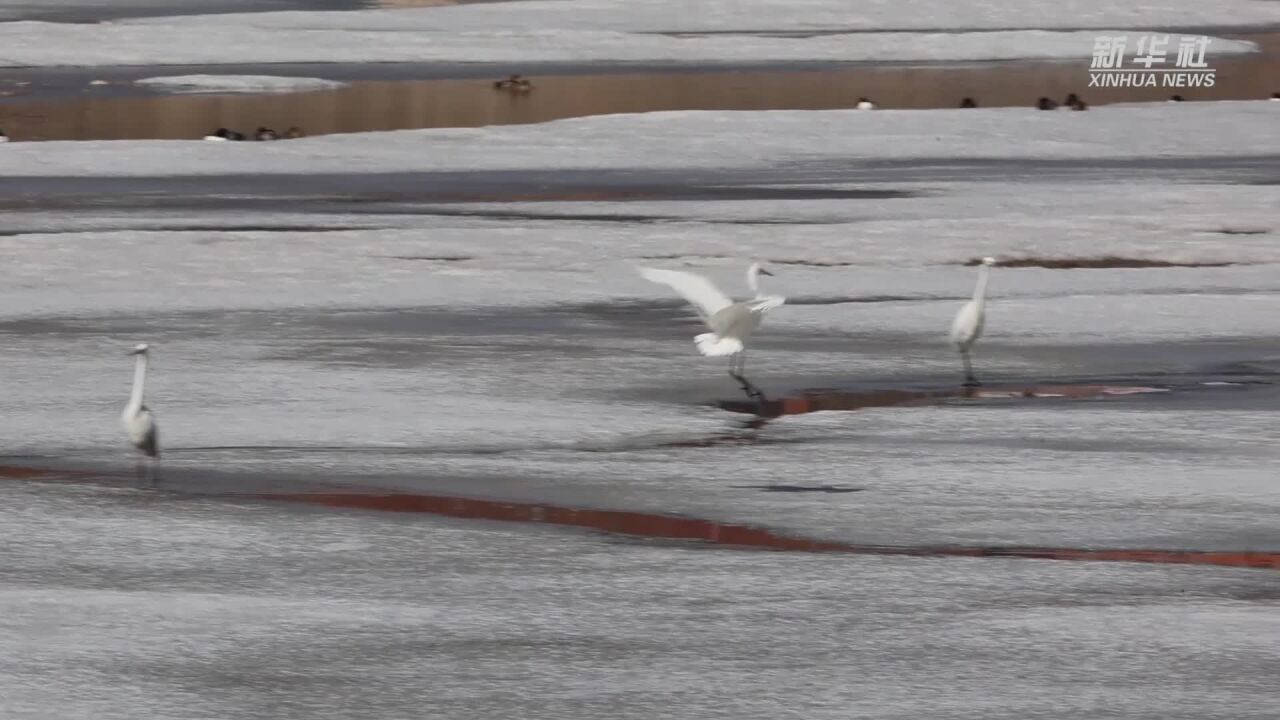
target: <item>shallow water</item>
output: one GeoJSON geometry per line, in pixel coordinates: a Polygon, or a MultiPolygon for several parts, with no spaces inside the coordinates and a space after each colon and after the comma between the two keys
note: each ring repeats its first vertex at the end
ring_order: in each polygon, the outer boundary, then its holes
{"type": "Polygon", "coordinates": [[[0,70],[0,125],[15,140],[199,138],[222,126],[250,133],[260,125],[282,130],[294,125],[311,135],[404,129],[535,123],[578,116],[675,110],[829,109],[854,107],[864,95],[886,108],[956,108],[964,97],[973,97],[982,107],[1032,106],[1041,95],[1060,100],[1077,91],[1092,105],[1122,102],[1160,102],[1177,91],[1189,101],[1268,98],[1280,66],[1280,39],[1273,33],[1262,32],[1239,36],[1261,45],[1262,53],[1218,61],[1217,83],[1211,88],[1169,90],[1160,88],[1088,88],[1088,62],[905,63],[852,66],[811,65],[743,67],[715,71],[696,67],[534,65],[523,67],[488,64],[447,65],[431,64],[300,65],[0,70]],[[321,77],[350,83],[336,90],[278,95],[230,94],[162,95],[133,84],[139,78],[205,73],[321,77]],[[522,72],[535,83],[533,92],[514,94],[493,88],[492,82],[514,72],[522,72]]]}

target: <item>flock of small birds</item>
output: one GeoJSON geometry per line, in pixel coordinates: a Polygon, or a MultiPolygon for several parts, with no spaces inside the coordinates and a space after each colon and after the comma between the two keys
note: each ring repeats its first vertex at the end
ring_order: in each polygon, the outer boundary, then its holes
{"type": "MultiPolygon", "coordinates": [[[[255,141],[270,141],[282,139],[294,139],[304,137],[303,131],[296,126],[291,126],[282,134],[270,128],[264,127],[258,127],[251,139],[255,141]]],[[[245,141],[250,139],[245,134],[225,128],[218,128],[217,130],[203,137],[205,141],[245,141]]]]}
{"type": "MultiPolygon", "coordinates": [[[[1088,104],[1074,92],[1070,92],[1061,104],[1048,97],[1043,96],[1038,99],[1034,106],[1037,110],[1055,110],[1060,108],[1068,108],[1074,111],[1088,111],[1088,104]]],[[[506,78],[492,83],[494,89],[517,94],[530,92],[533,88],[532,82],[519,74],[511,74],[506,78]]],[[[860,97],[854,107],[859,110],[879,110],[879,105],[868,97],[860,97]]],[[[964,97],[960,103],[959,108],[978,108],[977,101],[971,97],[964,97]]],[[[1169,98],[1169,102],[1181,102],[1186,100],[1182,95],[1176,94],[1169,98]]],[[[1280,102],[1280,92],[1274,92],[1269,99],[1280,102]]]]}
{"type": "Polygon", "coordinates": [[[1076,93],[1073,92],[1068,94],[1061,106],[1057,103],[1049,98],[1041,96],[1037,101],[1036,106],[1037,110],[1054,110],[1060,107],[1069,108],[1074,111],[1084,111],[1088,109],[1087,103],[1080,98],[1076,93]]]}
{"type": "MultiPolygon", "coordinates": [[[[1061,106],[1066,107],[1079,111],[1087,110],[1088,106],[1075,92],[1068,94],[1061,106]]],[[[1040,97],[1034,106],[1040,110],[1053,110],[1058,108],[1059,104],[1047,97],[1040,97]]],[[[860,97],[854,107],[859,110],[874,110],[880,108],[875,102],[866,97],[860,97]]],[[[964,97],[959,104],[959,108],[978,108],[977,101],[971,97],[964,97]]],[[[1181,100],[1181,96],[1174,96],[1174,99],[1181,100]]]]}
{"type": "MultiPolygon", "coordinates": [[[[1061,104],[1048,97],[1040,97],[1033,107],[1039,110],[1054,110],[1062,108],[1068,108],[1074,111],[1083,111],[1088,110],[1088,104],[1074,92],[1068,94],[1061,104]]],[[[878,109],[878,105],[865,97],[860,97],[854,108],[861,110],[878,109]]],[[[964,97],[959,104],[959,108],[979,108],[977,101],[971,97],[964,97]]],[[[1182,102],[1187,99],[1179,94],[1174,94],[1167,101],[1172,102],[1182,102]]],[[[1280,92],[1275,92],[1271,94],[1270,101],[1280,101],[1280,92]]]]}

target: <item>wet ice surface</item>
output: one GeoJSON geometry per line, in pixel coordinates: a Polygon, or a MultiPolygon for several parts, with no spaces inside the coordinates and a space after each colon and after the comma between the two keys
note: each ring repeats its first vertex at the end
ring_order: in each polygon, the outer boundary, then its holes
{"type": "MultiPolygon", "coordinates": [[[[716,166],[297,175],[14,179],[0,227],[0,374],[7,388],[0,433],[8,463],[91,470],[98,480],[0,484],[0,644],[0,708],[7,717],[418,717],[601,717],[1038,717],[1263,718],[1272,715],[1278,578],[1265,571],[1037,561],[850,558],[713,550],[610,539],[574,531],[308,508],[235,499],[232,494],[328,487],[415,492],[685,514],[852,542],[1280,550],[1276,449],[1277,186],[1274,156],[1044,158],[1007,150],[999,159],[745,162],[716,166]],[[765,259],[778,274],[767,287],[789,297],[751,345],[752,378],[773,394],[805,387],[944,388],[959,380],[944,330],[975,279],[963,262],[980,255],[1069,257],[1110,255],[1230,266],[1066,271],[996,268],[978,371],[990,382],[1108,382],[1171,387],[1170,393],[1091,401],[997,400],[786,417],[754,429],[711,404],[738,392],[721,365],[693,354],[693,314],[633,271],[636,263],[697,270],[740,295],[747,259],[765,259]],[[150,393],[166,453],[160,490],[135,490],[117,419],[131,377],[127,349],[142,339],[156,347],[150,393]],[[760,492],[775,482],[862,488],[848,494],[760,492]]],[[[67,145],[48,152],[68,166],[67,145]]]]}
{"type": "Polygon", "coordinates": [[[0,547],[0,643],[0,704],[7,718],[387,718],[431,717],[625,718],[928,717],[955,718],[1073,718],[1103,714],[1142,718],[1267,718],[1273,714],[1277,583],[1271,573],[1204,568],[977,560],[854,558],[712,550],[607,541],[573,533],[386,515],[297,510],[84,487],[0,484],[0,513],[10,539],[0,547]]]}
{"type": "Polygon", "coordinates": [[[1129,679],[1106,694],[1106,707],[1138,716],[1213,717],[1228,702],[1232,717],[1265,717],[1269,618],[1261,609],[1276,591],[1266,575],[1199,569],[1097,567],[1007,562],[990,563],[835,559],[608,544],[574,536],[374,516],[295,513],[206,502],[152,503],[126,493],[104,499],[100,490],[5,486],[5,522],[28,541],[4,549],[7,612],[0,631],[15,652],[4,656],[8,716],[126,717],[144,707],[150,717],[409,717],[428,701],[435,716],[464,717],[514,710],[527,717],[595,717],[605,710],[624,717],[774,717],[790,709],[814,717],[846,717],[853,711],[880,717],[929,710],[953,717],[1014,717],[1035,710],[1063,718],[1087,711],[1099,700],[1088,688],[1099,673],[1129,679]],[[101,539],[91,551],[21,519],[33,509],[101,539]],[[58,695],[39,668],[53,667],[78,688],[76,704],[58,695]],[[32,639],[34,624],[50,629],[32,639]],[[76,561],[49,561],[76,553],[76,561]]]}

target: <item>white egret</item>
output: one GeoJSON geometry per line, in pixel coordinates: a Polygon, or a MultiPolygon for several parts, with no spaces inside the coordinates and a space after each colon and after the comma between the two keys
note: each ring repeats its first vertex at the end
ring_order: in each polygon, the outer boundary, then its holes
{"type": "Polygon", "coordinates": [[[785,303],[785,297],[763,294],[759,287],[758,275],[774,275],[755,261],[747,269],[747,284],[754,297],[735,303],[706,278],[692,273],[651,268],[639,268],[640,274],[648,280],[669,286],[691,303],[711,332],[696,335],[694,341],[698,350],[705,356],[730,358],[729,374],[741,383],[745,392],[751,397],[762,400],[764,395],[744,377],[746,354],[746,343],[761,323],[766,312],[785,303]]]}
{"type": "Polygon", "coordinates": [[[991,257],[984,257],[979,268],[979,275],[972,299],[961,308],[953,321],[950,333],[950,340],[962,357],[964,366],[966,387],[975,387],[980,385],[973,374],[970,357],[970,350],[976,341],[980,338],[984,328],[986,293],[990,269],[997,262],[991,257]]]}
{"type": "Polygon", "coordinates": [[[157,462],[160,456],[157,425],[154,416],[144,401],[144,391],[149,358],[149,346],[144,343],[137,345],[130,354],[136,356],[134,379],[130,398],[121,415],[121,420],[131,443],[139,453],[139,463],[145,462],[143,456],[157,462]]]}

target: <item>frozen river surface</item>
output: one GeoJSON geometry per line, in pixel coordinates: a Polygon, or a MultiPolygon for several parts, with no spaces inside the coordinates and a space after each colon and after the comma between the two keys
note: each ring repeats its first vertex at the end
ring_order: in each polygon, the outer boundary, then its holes
{"type": "MultiPolygon", "coordinates": [[[[165,151],[190,159],[180,143],[136,145],[155,172],[104,165],[66,174],[81,151],[68,144],[15,156],[0,219],[0,372],[7,400],[0,427],[6,465],[82,471],[71,480],[0,482],[0,714],[7,718],[602,718],[1269,718],[1274,716],[1280,576],[1267,570],[997,559],[876,558],[714,549],[544,527],[332,509],[242,497],[285,490],[394,491],[696,516],[842,542],[1280,551],[1275,320],[1280,306],[1276,142],[1261,125],[1238,125],[1234,142],[1257,151],[1054,156],[1062,145],[992,146],[987,157],[781,157],[744,134],[740,155],[661,168],[653,157],[576,168],[524,158],[484,170],[407,168],[404,156],[338,173],[323,138],[300,145],[274,175],[163,165],[165,151]],[[960,372],[944,331],[975,279],[967,260],[989,254],[1005,259],[1118,257],[1174,266],[1083,270],[996,268],[978,370],[988,382],[1152,384],[1168,392],[1092,400],[985,400],[785,417],[756,428],[713,404],[738,392],[720,364],[695,355],[693,313],[633,270],[643,264],[705,272],[740,296],[746,262],[760,258],[776,272],[766,289],[789,296],[752,345],[751,376],[772,395],[803,388],[934,389],[955,386],[960,372]],[[132,372],[126,350],[143,340],[155,347],[149,401],[158,415],[166,458],[157,489],[137,488],[117,420],[132,372]],[[769,484],[837,485],[848,493],[762,492],[769,484]],[[321,173],[292,172],[312,154],[321,173]]],[[[897,149],[943,136],[882,117],[897,149]]],[[[483,136],[443,132],[421,135],[450,159],[483,136]]]]}

